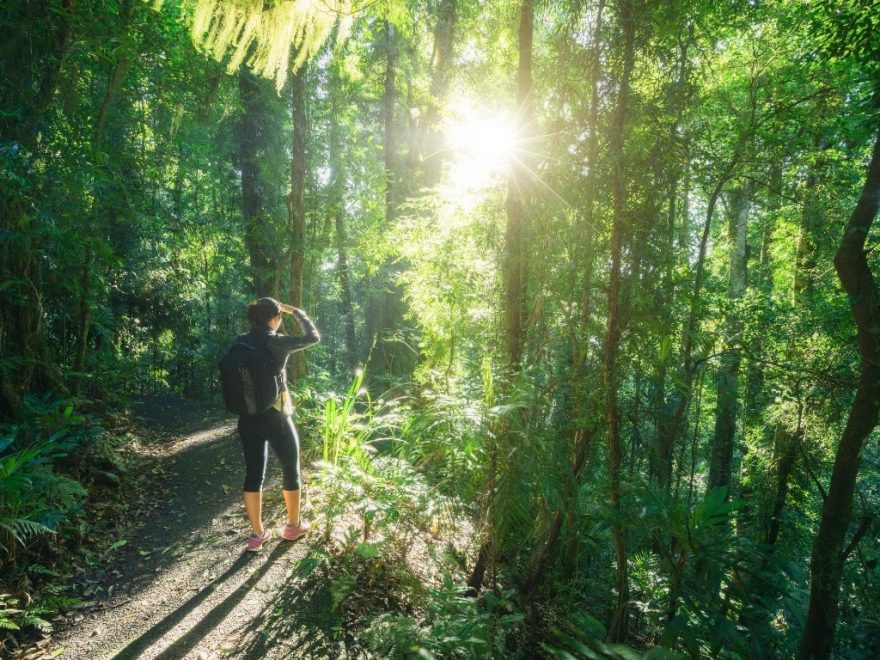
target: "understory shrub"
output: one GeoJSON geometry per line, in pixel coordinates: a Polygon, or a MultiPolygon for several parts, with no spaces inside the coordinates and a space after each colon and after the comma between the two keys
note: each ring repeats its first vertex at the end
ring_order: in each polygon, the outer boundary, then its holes
{"type": "Polygon", "coordinates": [[[47,628],[46,616],[66,605],[69,599],[57,590],[39,586],[46,576],[57,580],[57,574],[39,563],[45,559],[50,563],[55,551],[61,544],[58,538],[61,529],[81,515],[87,494],[85,486],[68,474],[81,463],[75,454],[90,450],[101,434],[101,427],[94,419],[75,411],[84,401],[46,396],[41,398],[27,397],[17,422],[0,425],[0,577],[4,584],[0,586],[0,628],[12,630],[28,627],[47,628]]]}

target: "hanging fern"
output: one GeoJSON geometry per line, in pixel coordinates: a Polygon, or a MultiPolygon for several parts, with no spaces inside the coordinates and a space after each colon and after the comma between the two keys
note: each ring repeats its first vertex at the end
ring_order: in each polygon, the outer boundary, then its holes
{"type": "Polygon", "coordinates": [[[335,25],[339,24],[339,42],[343,41],[349,33],[354,10],[350,0],[214,0],[194,0],[191,30],[196,45],[218,60],[228,57],[227,69],[231,74],[244,64],[260,75],[274,80],[278,91],[284,86],[289,71],[295,71],[315,55],[327,40],[335,25]],[[291,49],[295,54],[291,62],[291,49]]]}

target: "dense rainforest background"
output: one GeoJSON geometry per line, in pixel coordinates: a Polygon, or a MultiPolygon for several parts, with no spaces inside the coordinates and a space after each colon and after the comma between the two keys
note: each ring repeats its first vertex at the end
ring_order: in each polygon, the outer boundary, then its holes
{"type": "Polygon", "coordinates": [[[375,0],[6,0],[0,6],[0,271],[0,624],[6,654],[49,631],[49,617],[81,602],[61,577],[72,563],[96,561],[98,511],[107,498],[125,501],[125,469],[136,469],[127,405],[148,394],[171,394],[220,406],[216,364],[245,323],[245,303],[267,294],[307,310],[322,332],[322,343],[290,366],[304,438],[306,486],[322,538],[308,558],[332,579],[335,612],[360,602],[344,625],[351,655],[449,657],[875,657],[880,644],[880,331],[876,213],[880,204],[880,4],[875,0],[375,0]],[[410,549],[428,538],[435,578],[420,578],[410,549]],[[391,599],[356,598],[365,583],[379,583],[391,599]]]}

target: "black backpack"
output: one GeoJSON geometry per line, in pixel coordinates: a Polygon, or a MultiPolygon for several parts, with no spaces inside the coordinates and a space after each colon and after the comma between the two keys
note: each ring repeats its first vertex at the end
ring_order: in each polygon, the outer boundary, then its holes
{"type": "Polygon", "coordinates": [[[219,361],[220,377],[225,405],[230,412],[244,416],[251,416],[270,410],[285,386],[285,378],[283,370],[279,370],[266,347],[267,336],[256,339],[247,334],[239,335],[227,354],[219,361]]]}

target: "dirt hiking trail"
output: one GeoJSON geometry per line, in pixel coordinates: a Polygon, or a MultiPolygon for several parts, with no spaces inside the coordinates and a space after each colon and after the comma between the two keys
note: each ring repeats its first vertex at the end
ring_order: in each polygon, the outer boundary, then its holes
{"type": "MultiPolygon", "coordinates": [[[[295,566],[308,553],[311,535],[292,543],[275,539],[257,553],[244,552],[247,526],[240,494],[243,471],[241,451],[234,420],[205,406],[169,397],[148,397],[135,406],[143,441],[141,449],[146,459],[129,501],[133,501],[131,519],[113,548],[108,548],[104,564],[74,578],[88,602],[78,610],[62,617],[43,652],[59,658],[157,658],[170,659],[346,657],[345,642],[336,640],[329,587],[314,576],[304,581],[295,566]]],[[[275,528],[283,519],[280,474],[274,455],[269,463],[265,488],[264,523],[275,528]]]]}

